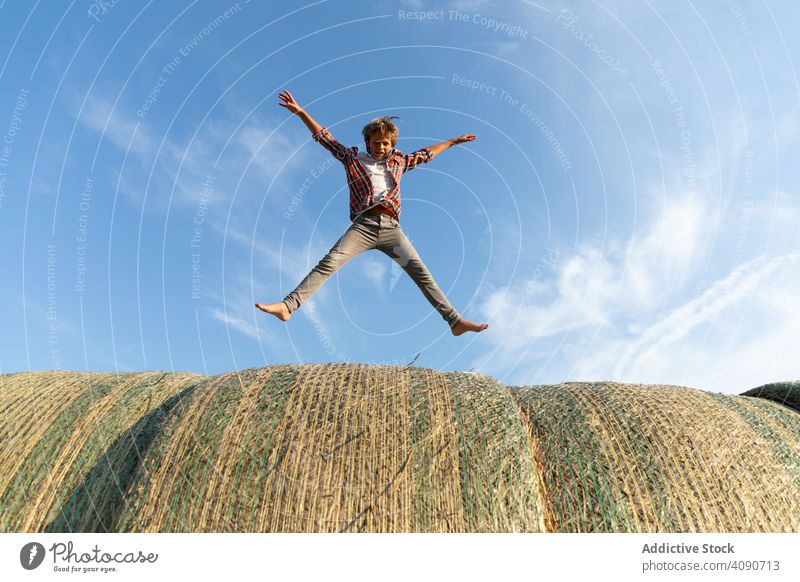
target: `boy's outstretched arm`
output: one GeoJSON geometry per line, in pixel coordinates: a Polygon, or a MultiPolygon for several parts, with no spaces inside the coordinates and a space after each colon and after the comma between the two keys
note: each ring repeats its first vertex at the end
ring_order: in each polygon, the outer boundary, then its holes
{"type": "Polygon", "coordinates": [[[339,142],[334,139],[332,135],[309,115],[297,102],[288,90],[284,90],[279,96],[282,101],[279,105],[285,108],[302,119],[307,128],[311,131],[313,139],[319,143],[334,155],[337,160],[344,161],[348,155],[349,150],[339,142]]]}
{"type": "Polygon", "coordinates": [[[405,156],[406,160],[405,163],[404,172],[408,171],[415,168],[422,163],[426,163],[433,159],[434,157],[452,146],[469,141],[474,141],[476,138],[475,134],[466,134],[461,136],[423,148],[405,156]]]}
{"type": "Polygon", "coordinates": [[[431,152],[431,158],[441,153],[452,146],[462,143],[476,140],[476,134],[464,134],[464,135],[430,146],[428,146],[431,152]]]}
{"type": "Polygon", "coordinates": [[[287,109],[292,113],[301,118],[312,134],[315,134],[321,130],[322,126],[315,121],[297,102],[288,90],[284,90],[279,96],[282,101],[279,105],[287,109]]]}

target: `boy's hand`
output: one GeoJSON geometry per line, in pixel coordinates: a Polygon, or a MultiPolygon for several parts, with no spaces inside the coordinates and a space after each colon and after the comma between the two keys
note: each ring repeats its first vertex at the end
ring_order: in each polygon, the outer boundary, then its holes
{"type": "Polygon", "coordinates": [[[297,102],[292,95],[288,90],[284,90],[279,96],[282,101],[279,105],[289,110],[292,114],[297,114],[303,111],[303,109],[297,102]]]}
{"type": "Polygon", "coordinates": [[[430,146],[431,156],[436,156],[452,146],[455,145],[470,141],[474,141],[476,138],[476,134],[464,134],[464,135],[430,146]]]}
{"type": "Polygon", "coordinates": [[[316,136],[323,128],[300,106],[288,90],[284,90],[279,96],[282,102],[278,104],[287,109],[292,113],[297,115],[311,132],[312,136],[316,136]]]}
{"type": "Polygon", "coordinates": [[[475,134],[466,134],[461,136],[454,138],[451,140],[453,144],[458,144],[463,143],[469,141],[473,141],[477,138],[475,134]]]}

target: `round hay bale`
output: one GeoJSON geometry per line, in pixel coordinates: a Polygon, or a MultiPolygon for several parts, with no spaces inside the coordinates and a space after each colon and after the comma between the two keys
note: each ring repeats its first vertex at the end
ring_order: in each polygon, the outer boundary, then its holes
{"type": "Polygon", "coordinates": [[[800,413],[800,381],[794,381],[792,382],[780,382],[767,384],[747,391],[741,395],[747,396],[767,399],[792,408],[800,413]]]}
{"type": "Polygon", "coordinates": [[[787,532],[800,530],[800,415],[771,402],[712,393],[676,386],[621,384],[610,382],[573,382],[552,386],[523,387],[514,392],[525,412],[535,437],[536,455],[544,484],[547,531],[585,532],[787,532]]]}
{"type": "Polygon", "coordinates": [[[409,532],[543,531],[534,464],[530,455],[530,439],[521,420],[520,411],[507,389],[492,379],[423,369],[342,364],[269,367],[218,376],[199,386],[185,407],[176,408],[142,469],[133,500],[121,517],[118,528],[127,531],[409,532]]]}
{"type": "Polygon", "coordinates": [[[56,372],[0,375],[0,407],[4,412],[0,435],[0,531],[263,532],[530,532],[559,531],[679,532],[800,531],[800,414],[767,400],[712,394],[683,387],[574,382],[552,386],[506,387],[488,376],[417,368],[352,364],[274,365],[215,376],[155,373],[119,374],[56,372]]]}
{"type": "Polygon", "coordinates": [[[193,374],[34,372],[0,376],[0,408],[2,415],[0,426],[0,531],[112,531],[136,468],[154,437],[160,431],[159,422],[184,393],[204,377],[193,374]]]}

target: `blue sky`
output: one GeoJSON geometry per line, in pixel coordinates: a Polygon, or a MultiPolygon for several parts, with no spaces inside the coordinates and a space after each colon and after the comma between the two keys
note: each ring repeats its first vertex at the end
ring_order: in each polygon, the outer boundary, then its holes
{"type": "Polygon", "coordinates": [[[100,2],[0,2],[0,244],[3,251],[1,373],[29,370],[187,370],[209,374],[277,363],[350,361],[404,365],[420,352],[416,365],[444,370],[474,370],[513,385],[592,380],[679,384],[729,393],[800,375],[796,349],[800,335],[800,201],[798,195],[799,41],[789,26],[800,14],[792,3],[454,1],[450,2],[100,2]],[[400,115],[398,148],[406,152],[465,133],[477,133],[477,141],[453,148],[404,177],[402,226],[453,305],[468,319],[491,323],[489,331],[455,338],[409,278],[380,251],[367,252],[346,265],[285,324],[254,309],[253,303],[277,301],[293,289],[349,226],[344,171],[311,137],[301,121],[276,104],[285,87],[346,145],[360,145],[360,127],[377,115],[400,115]]]}

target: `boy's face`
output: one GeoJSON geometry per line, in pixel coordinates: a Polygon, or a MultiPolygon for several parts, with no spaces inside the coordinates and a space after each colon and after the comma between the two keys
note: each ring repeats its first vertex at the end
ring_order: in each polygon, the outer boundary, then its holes
{"type": "Polygon", "coordinates": [[[381,160],[386,159],[393,148],[392,139],[390,135],[382,133],[374,132],[370,137],[369,143],[367,144],[370,155],[377,160],[381,160]]]}

